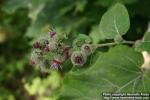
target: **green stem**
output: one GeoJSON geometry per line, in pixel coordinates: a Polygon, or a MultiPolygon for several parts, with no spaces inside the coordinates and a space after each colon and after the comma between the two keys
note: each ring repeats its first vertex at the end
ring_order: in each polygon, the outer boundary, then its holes
{"type": "Polygon", "coordinates": [[[96,46],[96,48],[107,46],[111,46],[119,44],[134,44],[136,42],[132,41],[124,41],[122,42],[116,42],[110,43],[98,44],[94,45],[96,46]]]}

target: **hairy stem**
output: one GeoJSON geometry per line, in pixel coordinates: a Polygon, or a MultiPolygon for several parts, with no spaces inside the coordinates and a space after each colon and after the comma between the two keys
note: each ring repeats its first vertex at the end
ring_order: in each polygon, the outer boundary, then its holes
{"type": "Polygon", "coordinates": [[[110,43],[98,44],[94,45],[96,46],[96,48],[107,46],[111,46],[121,44],[134,44],[136,42],[132,41],[123,41],[121,42],[114,42],[110,43]]]}

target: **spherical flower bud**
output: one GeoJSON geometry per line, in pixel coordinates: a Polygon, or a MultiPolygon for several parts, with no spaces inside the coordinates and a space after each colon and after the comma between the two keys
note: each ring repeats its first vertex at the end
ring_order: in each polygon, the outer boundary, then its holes
{"type": "Polygon", "coordinates": [[[71,55],[70,49],[72,48],[69,47],[65,47],[63,51],[63,54],[65,59],[69,59],[71,55]]]}
{"type": "Polygon", "coordinates": [[[56,34],[56,32],[54,31],[50,31],[52,32],[49,32],[50,37],[53,38],[56,34]]]}
{"type": "Polygon", "coordinates": [[[33,45],[34,48],[41,48],[41,46],[40,42],[35,42],[33,45]]]}
{"type": "Polygon", "coordinates": [[[35,51],[35,58],[37,58],[39,60],[43,59],[43,53],[39,51],[35,51]]]}
{"type": "Polygon", "coordinates": [[[32,65],[36,65],[40,62],[38,61],[42,61],[40,60],[43,59],[43,56],[41,52],[39,51],[41,50],[35,49],[34,49],[31,54],[30,59],[30,64],[32,65]]]}
{"type": "Polygon", "coordinates": [[[73,65],[81,65],[81,66],[85,64],[87,57],[82,51],[74,51],[71,56],[71,61],[73,65]]]}
{"type": "Polygon", "coordinates": [[[93,48],[91,44],[83,44],[81,47],[81,51],[87,55],[88,56],[93,53],[93,48]]]}
{"type": "Polygon", "coordinates": [[[46,45],[44,49],[45,52],[49,52],[50,50],[50,46],[48,45],[46,45]]]}
{"type": "Polygon", "coordinates": [[[51,68],[54,69],[59,70],[57,69],[62,69],[62,63],[60,59],[58,58],[56,58],[52,60],[51,63],[51,68]]]}
{"type": "Polygon", "coordinates": [[[59,50],[63,48],[63,42],[59,41],[55,41],[55,46],[57,50],[59,50]]]}
{"type": "Polygon", "coordinates": [[[56,42],[55,41],[51,41],[48,45],[49,49],[51,52],[56,51],[57,51],[56,42]]]}
{"type": "Polygon", "coordinates": [[[49,42],[50,41],[46,40],[45,39],[44,44],[48,45],[46,44],[49,44],[49,42]]]}
{"type": "Polygon", "coordinates": [[[62,46],[61,42],[59,42],[56,44],[57,48],[61,48],[62,46]]]}
{"type": "Polygon", "coordinates": [[[30,62],[31,65],[35,65],[36,63],[36,61],[32,60],[30,62]]]}
{"type": "Polygon", "coordinates": [[[49,43],[48,39],[42,38],[39,39],[41,46],[41,50],[44,50],[45,47],[49,45],[49,43]]]}

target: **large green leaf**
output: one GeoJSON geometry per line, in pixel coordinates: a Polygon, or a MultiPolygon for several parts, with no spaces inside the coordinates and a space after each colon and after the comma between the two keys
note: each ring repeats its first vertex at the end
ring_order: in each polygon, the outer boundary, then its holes
{"type": "Polygon", "coordinates": [[[118,3],[116,4],[103,15],[99,26],[99,30],[101,35],[106,39],[112,39],[116,37],[117,36],[121,36],[125,34],[128,30],[130,25],[129,18],[129,17],[126,7],[121,4],[118,3]]]}
{"type": "Polygon", "coordinates": [[[72,72],[67,75],[64,80],[64,82],[63,93],[59,100],[64,100],[68,99],[75,100],[101,100],[102,92],[150,92],[150,85],[149,87],[150,79],[150,75],[148,74],[143,74],[141,71],[140,66],[141,66],[143,62],[143,58],[141,54],[137,52],[135,52],[133,48],[128,48],[130,47],[120,45],[112,48],[106,53],[100,55],[95,64],[93,64],[90,68],[85,71],[79,72],[72,72]]]}
{"type": "Polygon", "coordinates": [[[146,51],[150,52],[150,32],[146,32],[148,33],[145,33],[144,37],[141,41],[137,41],[135,45],[136,46],[136,50],[141,52],[142,51],[146,51]]]}

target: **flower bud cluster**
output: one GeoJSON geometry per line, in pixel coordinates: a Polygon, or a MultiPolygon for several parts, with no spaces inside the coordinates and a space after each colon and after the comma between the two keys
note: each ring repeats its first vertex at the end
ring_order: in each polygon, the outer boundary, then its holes
{"type": "Polygon", "coordinates": [[[60,70],[63,68],[63,64],[66,60],[70,59],[73,65],[77,65],[81,66],[85,64],[88,56],[92,54],[93,52],[93,48],[91,44],[86,44],[86,43],[82,45],[78,51],[75,50],[70,46],[66,44],[64,38],[63,40],[61,35],[61,38],[57,33],[56,31],[50,31],[47,36],[43,37],[41,37],[34,42],[32,51],[31,56],[31,64],[37,66],[39,67],[37,68],[41,68],[42,71],[49,71],[49,69],[53,69],[60,70]]]}
{"type": "Polygon", "coordinates": [[[68,59],[69,59],[71,55],[70,50],[71,48],[67,45],[64,44],[62,40],[59,39],[59,35],[54,31],[50,31],[47,36],[43,37],[42,37],[38,39],[34,42],[32,51],[31,56],[31,64],[37,66],[39,69],[40,67],[42,71],[49,71],[47,70],[52,69],[61,70],[63,66],[63,62],[68,59]]]}

